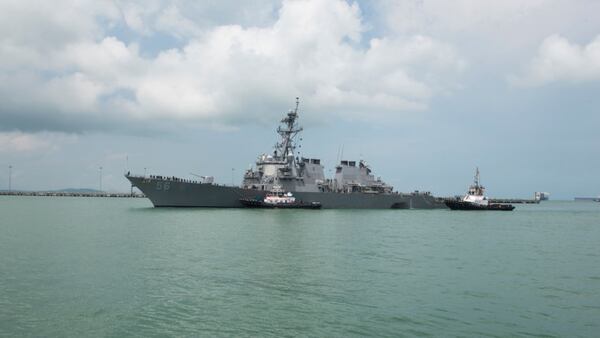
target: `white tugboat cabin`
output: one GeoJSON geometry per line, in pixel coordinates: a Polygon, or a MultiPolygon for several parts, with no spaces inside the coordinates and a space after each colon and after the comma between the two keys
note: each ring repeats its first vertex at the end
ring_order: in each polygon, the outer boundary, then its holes
{"type": "Polygon", "coordinates": [[[297,201],[291,192],[285,193],[282,189],[280,185],[275,185],[271,191],[267,195],[264,200],[264,203],[272,205],[293,204],[297,201]]]}
{"type": "Polygon", "coordinates": [[[484,194],[486,189],[480,184],[480,174],[477,166],[476,171],[474,178],[474,184],[470,186],[466,195],[462,199],[463,201],[475,204],[481,206],[488,206],[489,202],[487,198],[484,194]]]}

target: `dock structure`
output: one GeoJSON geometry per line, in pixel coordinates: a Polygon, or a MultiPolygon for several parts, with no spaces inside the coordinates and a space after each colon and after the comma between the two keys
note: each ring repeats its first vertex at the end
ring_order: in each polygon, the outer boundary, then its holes
{"type": "Polygon", "coordinates": [[[143,198],[146,196],[144,194],[136,193],[128,193],[106,192],[71,192],[49,191],[0,191],[0,196],[27,196],[50,197],[93,197],[116,198],[143,198]]]}
{"type": "MultiPolygon", "coordinates": [[[[530,199],[508,198],[489,198],[489,202],[491,203],[498,204],[538,204],[541,202],[538,200],[534,199],[530,199]]],[[[451,201],[458,200],[462,199],[462,196],[456,195],[458,196],[442,198],[443,201],[451,201]]]]}
{"type": "Polygon", "coordinates": [[[515,199],[511,198],[507,199],[489,198],[490,203],[509,204],[539,204],[541,200],[533,199],[515,199]]]}

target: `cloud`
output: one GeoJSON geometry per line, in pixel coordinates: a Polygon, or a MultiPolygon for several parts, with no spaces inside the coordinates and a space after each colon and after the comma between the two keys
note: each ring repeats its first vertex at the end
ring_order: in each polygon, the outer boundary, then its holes
{"type": "Polygon", "coordinates": [[[201,30],[198,25],[191,20],[181,14],[180,9],[176,5],[172,4],[164,9],[156,21],[156,26],[157,30],[169,33],[180,39],[191,36],[195,36],[200,34],[201,30]]]}
{"type": "Polygon", "coordinates": [[[538,50],[537,54],[530,63],[522,75],[518,76],[513,75],[508,79],[512,84],[523,86],[539,86],[557,82],[578,83],[594,81],[600,80],[600,35],[586,45],[582,46],[574,43],[570,43],[567,39],[559,35],[553,35],[545,38],[538,50]]]}
{"type": "Polygon", "coordinates": [[[527,1],[515,0],[489,1],[457,0],[453,1],[439,0],[380,0],[377,5],[384,17],[388,29],[403,33],[428,32],[437,34],[443,31],[458,32],[473,34],[472,28],[478,27],[487,31],[491,28],[517,21],[534,13],[539,13],[540,7],[557,1],[550,0],[531,0],[527,1]]]}
{"type": "Polygon", "coordinates": [[[138,128],[158,128],[162,125],[189,122],[220,126],[229,126],[269,119],[279,114],[282,108],[292,106],[294,96],[302,96],[309,118],[374,118],[426,109],[433,96],[458,88],[458,78],[466,63],[453,46],[425,35],[383,36],[363,41],[367,29],[359,5],[340,0],[284,1],[272,23],[264,26],[219,25],[207,28],[184,16],[180,2],[165,3],[153,1],[146,7],[137,2],[126,2],[111,6],[96,6],[94,2],[82,2],[79,8],[70,10],[58,17],[42,19],[45,23],[34,22],[33,5],[29,4],[3,15],[30,16],[31,22],[16,36],[3,30],[4,52],[0,57],[0,98],[4,103],[0,109],[0,124],[6,130],[50,130],[74,132],[138,128]],[[154,56],[143,53],[136,39],[126,40],[108,32],[122,23],[141,39],[152,39],[155,31],[168,31],[183,42],[182,47],[162,50],[154,56]],[[30,36],[42,35],[43,28],[53,31],[50,44],[30,36]],[[81,29],[76,35],[66,28],[72,17],[75,21],[74,30],[81,29]]]}
{"type": "Polygon", "coordinates": [[[113,25],[119,18],[119,9],[109,2],[86,1],[70,2],[65,1],[45,2],[22,0],[24,1],[6,1],[0,2],[0,53],[2,60],[0,71],[14,71],[21,68],[41,70],[54,69],[60,65],[53,62],[54,53],[74,42],[90,41],[101,37],[106,27],[113,25]],[[104,22],[100,23],[97,18],[102,17],[104,22]]]}
{"type": "Polygon", "coordinates": [[[516,0],[490,1],[464,0],[449,1],[443,0],[381,0],[372,4],[378,18],[376,30],[386,35],[407,36],[418,34],[428,36],[452,44],[469,60],[470,67],[466,77],[481,76],[473,81],[489,83],[505,80],[506,74],[511,72],[531,56],[530,52],[533,48],[537,48],[542,40],[552,34],[561,34],[577,41],[586,41],[600,32],[600,23],[596,13],[600,12],[600,2],[585,0],[530,0],[526,1],[516,0]]]}
{"type": "Polygon", "coordinates": [[[58,150],[61,144],[75,140],[74,136],[67,136],[55,133],[49,133],[31,134],[20,132],[0,132],[0,153],[26,153],[42,151],[44,152],[54,150],[58,150]]]}

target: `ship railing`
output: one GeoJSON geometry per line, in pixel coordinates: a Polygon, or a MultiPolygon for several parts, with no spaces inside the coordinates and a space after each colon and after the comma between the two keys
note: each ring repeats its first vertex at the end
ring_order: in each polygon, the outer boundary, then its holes
{"type": "Polygon", "coordinates": [[[177,177],[175,176],[150,175],[136,175],[128,174],[127,177],[141,178],[147,181],[153,180],[157,180],[175,182],[187,183],[196,184],[213,184],[215,183],[207,182],[203,182],[195,180],[177,177]]]}

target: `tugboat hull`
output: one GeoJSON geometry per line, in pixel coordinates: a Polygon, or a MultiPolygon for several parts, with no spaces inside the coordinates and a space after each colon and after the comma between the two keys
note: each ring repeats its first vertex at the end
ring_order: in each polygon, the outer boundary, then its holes
{"type": "Polygon", "coordinates": [[[283,204],[277,204],[265,203],[264,201],[253,199],[239,199],[240,203],[245,207],[250,208],[266,208],[275,209],[273,208],[280,209],[321,209],[322,205],[318,202],[305,203],[299,202],[283,204]]]}
{"type": "Polygon", "coordinates": [[[452,210],[482,210],[505,211],[511,211],[515,209],[514,205],[506,204],[496,204],[480,205],[473,203],[463,201],[455,200],[450,201],[445,201],[446,206],[452,210]]]}

